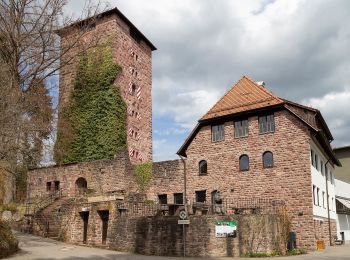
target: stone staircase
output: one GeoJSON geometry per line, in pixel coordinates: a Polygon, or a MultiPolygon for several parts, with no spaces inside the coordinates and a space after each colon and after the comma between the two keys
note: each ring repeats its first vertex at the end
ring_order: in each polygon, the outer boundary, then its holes
{"type": "Polygon", "coordinates": [[[69,209],[73,202],[73,200],[66,197],[62,197],[57,199],[52,203],[46,207],[40,210],[34,215],[33,222],[34,225],[38,226],[32,230],[34,234],[46,237],[54,238],[58,238],[59,236],[62,225],[62,217],[64,213],[69,209]]]}
{"type": "Polygon", "coordinates": [[[71,207],[74,203],[74,199],[66,197],[62,197],[61,192],[57,192],[50,195],[50,196],[43,198],[35,203],[27,203],[26,212],[22,229],[25,232],[31,233],[37,235],[45,237],[55,238],[59,238],[60,232],[62,228],[62,217],[64,213],[71,209],[71,207]]]}

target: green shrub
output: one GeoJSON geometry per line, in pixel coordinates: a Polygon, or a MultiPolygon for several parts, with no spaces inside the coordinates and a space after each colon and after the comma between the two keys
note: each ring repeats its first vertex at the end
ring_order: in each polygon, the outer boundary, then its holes
{"type": "Polygon", "coordinates": [[[17,240],[12,233],[10,227],[5,223],[1,221],[0,222],[0,258],[5,257],[16,252],[18,249],[18,242],[17,240]]]}

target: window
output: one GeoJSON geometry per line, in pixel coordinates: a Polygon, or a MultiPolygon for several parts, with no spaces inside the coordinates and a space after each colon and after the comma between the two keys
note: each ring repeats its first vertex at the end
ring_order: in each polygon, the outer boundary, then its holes
{"type": "Polygon", "coordinates": [[[332,202],[331,207],[332,207],[332,211],[334,211],[334,198],[332,198],[332,202]]]}
{"type": "Polygon", "coordinates": [[[47,182],[46,185],[46,191],[50,191],[51,189],[51,182],[47,182]]]}
{"type": "Polygon", "coordinates": [[[203,160],[199,162],[199,175],[206,175],[207,173],[207,161],[203,160]]]}
{"type": "Polygon", "coordinates": [[[333,175],[331,171],[329,171],[329,175],[330,183],[333,184],[333,175]]]}
{"type": "Polygon", "coordinates": [[[131,89],[131,95],[134,96],[136,95],[136,85],[134,84],[132,84],[131,89]]]}
{"type": "Polygon", "coordinates": [[[202,191],[197,191],[195,192],[196,196],[196,202],[206,202],[206,190],[200,190],[202,191]]]}
{"type": "Polygon", "coordinates": [[[174,193],[174,204],[184,205],[183,204],[183,193],[174,193]]]}
{"type": "Polygon", "coordinates": [[[167,194],[161,194],[159,195],[158,196],[159,204],[167,204],[167,194]]]}
{"type": "Polygon", "coordinates": [[[215,142],[224,140],[224,125],[215,125],[217,126],[212,126],[212,142],[215,142]]]}
{"type": "Polygon", "coordinates": [[[249,129],[248,124],[248,120],[244,120],[240,121],[236,121],[234,124],[234,137],[237,138],[244,137],[248,136],[249,129]]]}
{"type": "Polygon", "coordinates": [[[323,203],[323,208],[326,208],[325,203],[325,193],[323,190],[322,195],[322,197],[323,201],[322,199],[323,203]]]}
{"type": "Polygon", "coordinates": [[[319,160],[318,161],[318,156],[315,152],[315,167],[318,171],[319,169],[319,162],[318,164],[319,160]]]}
{"type": "Polygon", "coordinates": [[[55,186],[55,190],[58,191],[60,188],[60,181],[56,181],[54,182],[55,186]]]}
{"type": "Polygon", "coordinates": [[[239,159],[239,165],[240,171],[248,171],[249,169],[249,159],[248,155],[244,154],[245,155],[241,155],[239,159]]]}
{"type": "Polygon", "coordinates": [[[323,176],[324,174],[324,164],[322,160],[320,162],[321,172],[323,176]]]}
{"type": "Polygon", "coordinates": [[[315,166],[315,160],[314,156],[315,154],[313,150],[311,150],[311,160],[312,166],[316,167],[315,166]]]}
{"type": "Polygon", "coordinates": [[[318,187],[317,189],[317,205],[320,206],[319,193],[320,189],[318,187]]]}
{"type": "Polygon", "coordinates": [[[273,156],[272,152],[268,151],[267,151],[263,153],[263,167],[265,168],[269,168],[273,167],[273,156]]]}
{"type": "Polygon", "coordinates": [[[315,193],[316,187],[317,186],[313,185],[313,204],[316,205],[316,194],[315,193]]]}
{"type": "Polygon", "coordinates": [[[259,122],[259,132],[260,134],[265,133],[274,132],[275,130],[274,115],[272,114],[268,114],[270,115],[261,116],[260,115],[258,120],[259,122]]]}

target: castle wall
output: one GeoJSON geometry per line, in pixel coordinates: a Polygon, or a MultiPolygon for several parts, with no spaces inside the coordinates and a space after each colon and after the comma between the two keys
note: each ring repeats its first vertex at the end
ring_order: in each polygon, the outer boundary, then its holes
{"type": "Polygon", "coordinates": [[[127,151],[119,151],[114,160],[104,160],[80,163],[37,169],[28,172],[28,183],[27,189],[31,199],[33,199],[46,196],[58,190],[54,182],[59,182],[59,190],[62,190],[62,195],[70,197],[78,196],[80,192],[76,181],[80,178],[84,178],[87,183],[87,194],[91,195],[124,194],[136,191],[137,188],[133,178],[133,174],[127,151]]]}

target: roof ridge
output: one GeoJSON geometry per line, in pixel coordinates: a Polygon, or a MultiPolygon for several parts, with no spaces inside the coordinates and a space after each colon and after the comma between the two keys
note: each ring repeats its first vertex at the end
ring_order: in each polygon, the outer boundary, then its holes
{"type": "Polygon", "coordinates": [[[278,101],[283,102],[283,99],[282,99],[277,96],[276,96],[271,92],[264,87],[258,84],[257,83],[257,82],[252,79],[251,78],[247,76],[243,76],[244,79],[244,77],[251,82],[261,90],[265,92],[267,94],[276,99],[278,99],[278,101]]]}
{"type": "Polygon", "coordinates": [[[202,118],[207,114],[220,102],[222,101],[220,100],[223,100],[230,92],[241,80],[244,80],[242,79],[246,76],[242,75],[244,76],[240,78],[231,88],[227,90],[225,94],[212,106],[201,118],[202,118]]]}
{"type": "MultiPolygon", "coordinates": [[[[234,109],[245,108],[249,107],[251,105],[262,103],[270,101],[273,103],[284,103],[284,101],[269,91],[264,87],[260,85],[249,77],[244,74],[231,88],[227,90],[225,94],[201,117],[199,121],[213,117],[217,116],[217,114],[220,114],[234,110],[234,109]],[[249,98],[246,98],[241,92],[245,89],[251,92],[253,100],[249,98]]],[[[271,105],[269,103],[264,105],[271,105]]]]}

